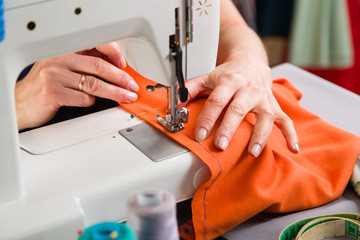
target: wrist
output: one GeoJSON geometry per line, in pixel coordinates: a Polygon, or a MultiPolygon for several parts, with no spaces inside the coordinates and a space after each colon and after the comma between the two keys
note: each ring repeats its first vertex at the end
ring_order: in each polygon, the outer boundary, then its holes
{"type": "Polygon", "coordinates": [[[268,66],[268,60],[266,55],[264,56],[260,56],[259,54],[255,54],[251,52],[244,50],[236,50],[238,51],[233,51],[225,58],[224,62],[226,62],[234,60],[238,60],[242,61],[243,60],[248,60],[250,59],[254,61],[259,63],[259,64],[268,66]]]}
{"type": "Polygon", "coordinates": [[[24,98],[21,89],[23,83],[22,81],[18,81],[15,85],[15,106],[17,122],[18,130],[21,130],[26,128],[26,126],[24,126],[23,116],[24,114],[25,105],[26,101],[23,101],[24,98]]]}

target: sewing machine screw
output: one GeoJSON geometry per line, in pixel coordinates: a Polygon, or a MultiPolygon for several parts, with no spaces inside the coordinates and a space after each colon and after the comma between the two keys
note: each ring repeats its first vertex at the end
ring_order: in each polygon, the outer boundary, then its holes
{"type": "Polygon", "coordinates": [[[127,127],[126,132],[132,132],[133,130],[133,128],[128,128],[127,127]]]}
{"type": "Polygon", "coordinates": [[[79,7],[77,7],[74,11],[75,14],[78,15],[82,12],[82,9],[79,7]]]}
{"type": "Polygon", "coordinates": [[[32,31],[33,30],[35,29],[36,25],[37,24],[33,21],[30,21],[27,25],[28,30],[32,31]]]}

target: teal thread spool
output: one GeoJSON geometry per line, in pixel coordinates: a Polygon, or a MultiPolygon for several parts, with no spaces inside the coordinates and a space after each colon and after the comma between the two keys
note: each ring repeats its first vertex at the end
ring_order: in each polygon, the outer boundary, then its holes
{"type": "Polygon", "coordinates": [[[85,229],[83,233],[79,233],[80,236],[79,236],[78,240],[136,240],[136,237],[134,232],[126,225],[122,223],[108,222],[104,222],[102,223],[96,224],[89,227],[85,229]]]}

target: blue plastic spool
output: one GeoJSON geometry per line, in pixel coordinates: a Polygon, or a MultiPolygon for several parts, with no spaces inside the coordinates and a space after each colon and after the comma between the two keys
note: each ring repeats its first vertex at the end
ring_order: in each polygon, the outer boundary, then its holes
{"type": "Polygon", "coordinates": [[[4,13],[4,9],[3,0],[0,0],[0,43],[5,37],[5,30],[4,13]]]}
{"type": "Polygon", "coordinates": [[[126,225],[122,223],[107,222],[103,222],[103,223],[96,224],[85,229],[82,235],[80,236],[79,236],[78,240],[136,240],[136,237],[134,232],[126,225]]]}

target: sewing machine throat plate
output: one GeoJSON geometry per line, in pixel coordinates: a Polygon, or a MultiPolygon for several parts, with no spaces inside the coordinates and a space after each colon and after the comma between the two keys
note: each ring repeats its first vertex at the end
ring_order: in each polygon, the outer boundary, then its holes
{"type": "Polygon", "coordinates": [[[127,128],[120,130],[119,134],[125,138],[139,150],[154,162],[159,162],[178,155],[188,152],[189,150],[180,145],[168,137],[164,134],[153,127],[146,123],[143,123],[127,128]]]}

